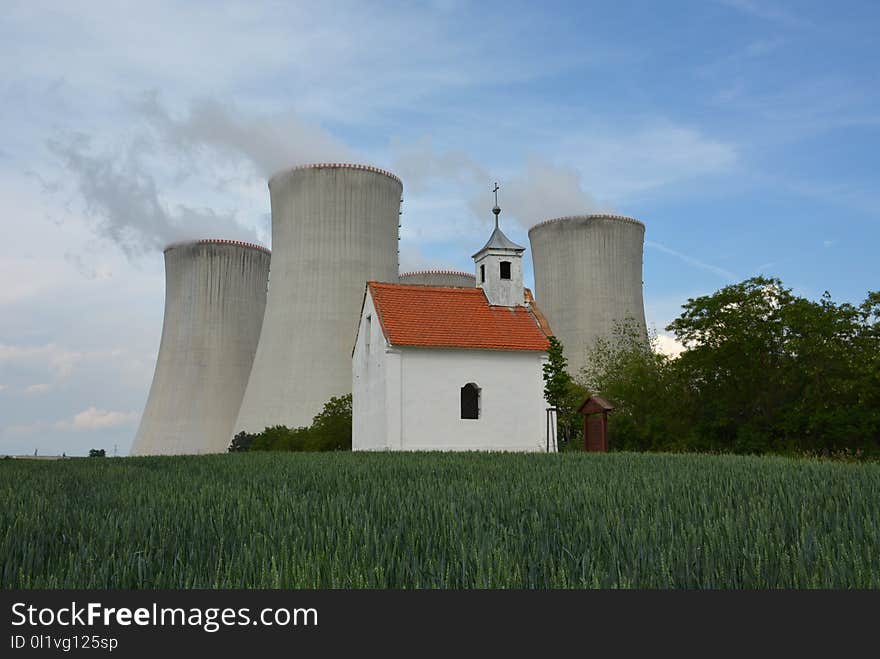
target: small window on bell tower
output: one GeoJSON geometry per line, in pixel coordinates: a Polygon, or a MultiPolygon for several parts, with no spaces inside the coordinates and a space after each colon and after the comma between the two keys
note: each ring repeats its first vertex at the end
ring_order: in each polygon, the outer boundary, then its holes
{"type": "Polygon", "coordinates": [[[481,263],[480,268],[480,279],[481,283],[485,283],[485,265],[481,263]]]}
{"type": "Polygon", "coordinates": [[[507,261],[500,261],[500,278],[502,279],[511,280],[511,262],[507,261]]]}

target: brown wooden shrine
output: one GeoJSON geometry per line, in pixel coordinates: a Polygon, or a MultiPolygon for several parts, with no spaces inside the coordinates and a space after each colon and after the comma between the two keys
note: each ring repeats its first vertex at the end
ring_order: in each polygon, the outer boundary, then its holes
{"type": "Polygon", "coordinates": [[[608,413],[615,409],[605,399],[597,395],[593,395],[586,399],[578,409],[578,413],[584,416],[584,450],[592,452],[608,452],[608,413]]]}

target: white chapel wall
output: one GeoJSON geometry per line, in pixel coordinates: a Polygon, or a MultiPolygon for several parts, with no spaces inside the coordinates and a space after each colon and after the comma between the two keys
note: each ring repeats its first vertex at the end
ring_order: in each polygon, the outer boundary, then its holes
{"type": "Polygon", "coordinates": [[[405,450],[483,450],[546,451],[546,405],[543,395],[542,365],[546,354],[537,352],[404,347],[400,351],[402,361],[401,434],[400,449],[405,450]],[[471,381],[481,388],[480,419],[460,419],[460,388],[471,381]]]}
{"type": "Polygon", "coordinates": [[[368,291],[365,301],[364,311],[361,317],[357,341],[353,355],[352,372],[353,411],[352,444],[354,450],[380,450],[388,448],[386,389],[386,343],[371,296],[368,291]]]}

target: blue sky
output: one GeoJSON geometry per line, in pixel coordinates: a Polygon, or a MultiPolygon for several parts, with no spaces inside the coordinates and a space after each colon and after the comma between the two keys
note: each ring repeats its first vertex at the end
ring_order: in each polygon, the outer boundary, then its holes
{"type": "Polygon", "coordinates": [[[879,287],[880,195],[877,172],[880,149],[880,5],[873,2],[703,1],[682,2],[467,3],[117,2],[6,2],[0,24],[0,320],[0,453],[84,454],[92,446],[127,454],[148,392],[161,331],[164,290],[162,245],[183,237],[227,237],[269,241],[267,176],[286,165],[329,160],[364,162],[395,171],[404,181],[402,266],[471,268],[469,255],[485,241],[491,222],[491,181],[501,181],[502,226],[513,239],[527,246],[527,227],[549,217],[600,210],[634,215],[646,223],[645,292],[647,318],[661,333],[686,299],[759,273],[780,277],[799,294],[857,302],[879,287]]]}

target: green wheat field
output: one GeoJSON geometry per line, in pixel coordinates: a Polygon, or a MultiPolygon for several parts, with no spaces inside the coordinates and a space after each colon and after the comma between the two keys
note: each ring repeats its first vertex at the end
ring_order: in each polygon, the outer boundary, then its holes
{"type": "Polygon", "coordinates": [[[618,453],[541,455],[525,454],[258,453],[179,457],[70,459],[56,462],[0,459],[0,588],[182,589],[186,588],[880,588],[880,465],[779,458],[618,453]]]}

